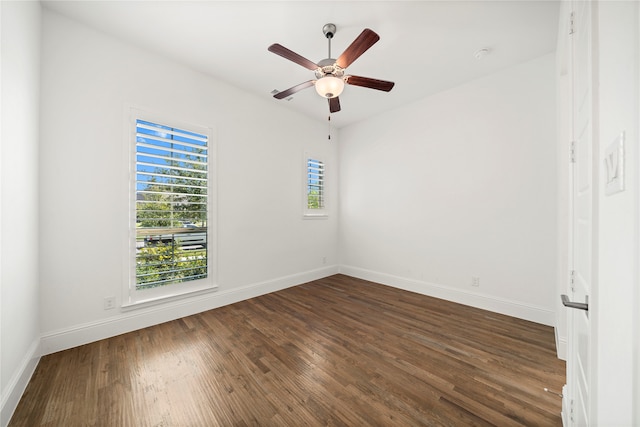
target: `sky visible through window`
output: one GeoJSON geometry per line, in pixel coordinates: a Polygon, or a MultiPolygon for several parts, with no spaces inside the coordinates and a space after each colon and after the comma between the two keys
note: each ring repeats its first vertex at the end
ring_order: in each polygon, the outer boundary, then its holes
{"type": "Polygon", "coordinates": [[[202,164],[206,172],[207,143],[208,139],[205,135],[141,120],[137,120],[136,132],[137,152],[137,191],[143,191],[146,187],[148,182],[155,174],[156,168],[163,168],[167,166],[167,155],[178,161],[184,160],[186,155],[196,155],[206,160],[202,164]],[[198,148],[204,152],[197,152],[198,148]],[[166,150],[174,150],[169,152],[166,150]]]}

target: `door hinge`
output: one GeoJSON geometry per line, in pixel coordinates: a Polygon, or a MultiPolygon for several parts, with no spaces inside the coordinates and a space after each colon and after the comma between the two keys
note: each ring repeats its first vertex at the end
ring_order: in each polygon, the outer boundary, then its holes
{"type": "Polygon", "coordinates": [[[575,279],[575,270],[571,270],[570,273],[570,288],[573,294],[574,291],[575,293],[575,285],[574,287],[575,279]]]}
{"type": "Polygon", "coordinates": [[[569,21],[569,35],[573,35],[575,33],[574,20],[574,14],[576,14],[572,11],[570,14],[569,21]]]}
{"type": "Polygon", "coordinates": [[[575,163],[576,161],[576,142],[574,139],[570,144],[570,161],[571,163],[575,163]]]}
{"type": "Polygon", "coordinates": [[[575,400],[571,399],[570,404],[570,419],[572,423],[575,421],[574,418],[574,401],[575,400]]]}

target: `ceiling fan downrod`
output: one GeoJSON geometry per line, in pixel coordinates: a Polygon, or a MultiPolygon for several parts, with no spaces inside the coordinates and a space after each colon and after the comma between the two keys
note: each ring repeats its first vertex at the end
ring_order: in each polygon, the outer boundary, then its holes
{"type": "Polygon", "coordinates": [[[328,58],[331,58],[331,41],[337,30],[335,24],[330,23],[323,25],[323,33],[328,40],[328,58]]]}

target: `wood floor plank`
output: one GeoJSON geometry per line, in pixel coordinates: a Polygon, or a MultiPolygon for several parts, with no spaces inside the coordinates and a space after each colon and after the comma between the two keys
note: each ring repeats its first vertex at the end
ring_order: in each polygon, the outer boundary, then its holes
{"type": "Polygon", "coordinates": [[[556,358],[553,330],[549,327],[345,276],[336,275],[285,290],[43,357],[39,364],[9,425],[14,426],[344,426],[470,426],[560,426],[561,399],[543,389],[560,390],[565,381],[565,364],[556,358]]]}

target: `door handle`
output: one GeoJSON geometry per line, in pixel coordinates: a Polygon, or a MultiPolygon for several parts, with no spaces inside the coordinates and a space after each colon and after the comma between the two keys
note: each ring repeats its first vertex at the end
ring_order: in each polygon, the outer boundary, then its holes
{"type": "Polygon", "coordinates": [[[565,307],[579,309],[587,311],[589,310],[588,303],[584,303],[574,302],[570,301],[567,295],[563,294],[561,296],[562,303],[565,307]]]}

